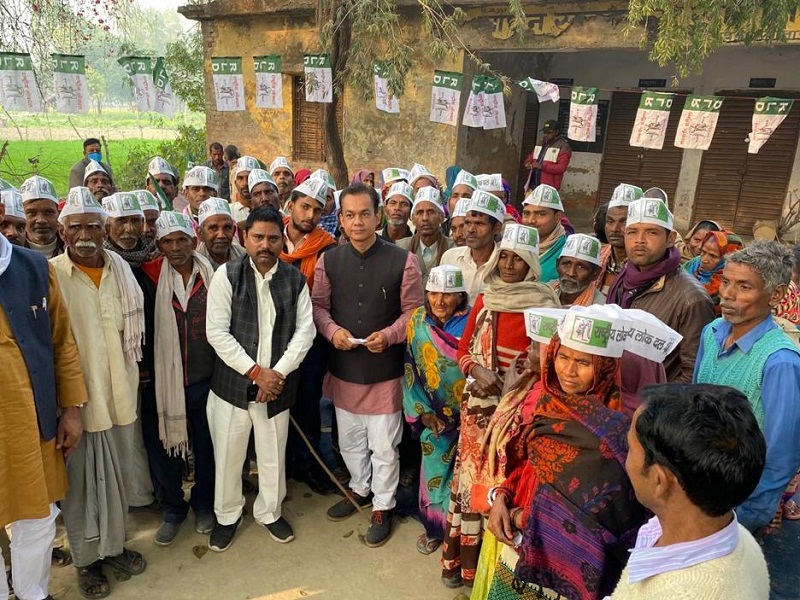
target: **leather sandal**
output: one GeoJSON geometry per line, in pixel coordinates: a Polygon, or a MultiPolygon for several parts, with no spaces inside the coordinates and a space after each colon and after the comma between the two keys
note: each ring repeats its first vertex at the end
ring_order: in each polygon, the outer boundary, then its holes
{"type": "Polygon", "coordinates": [[[103,563],[111,568],[115,577],[119,581],[129,580],[131,576],[142,574],[146,568],[147,563],[143,556],[138,552],[124,548],[122,553],[118,556],[105,558],[103,563]]]}
{"type": "Polygon", "coordinates": [[[416,547],[417,551],[424,555],[429,555],[436,551],[439,547],[442,541],[435,539],[429,539],[425,533],[422,533],[418,538],[416,543],[416,547]]]}
{"type": "Polygon", "coordinates": [[[80,593],[85,599],[92,600],[104,598],[110,596],[110,588],[109,583],[102,570],[102,561],[97,561],[86,567],[77,567],[78,584],[80,593]]]}

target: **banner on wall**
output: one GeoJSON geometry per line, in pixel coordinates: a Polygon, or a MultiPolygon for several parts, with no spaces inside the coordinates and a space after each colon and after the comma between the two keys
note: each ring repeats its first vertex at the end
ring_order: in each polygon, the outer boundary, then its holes
{"type": "Polygon", "coordinates": [[[756,98],[752,120],[752,130],[749,135],[748,153],[754,154],[758,152],[763,145],[768,141],[777,127],[781,124],[791,110],[794,100],[769,97],[756,98]]]}
{"type": "Polygon", "coordinates": [[[155,94],[152,61],[150,57],[120,57],[117,62],[126,72],[130,76],[136,107],[139,112],[145,112],[154,110],[155,102],[155,94]]]}
{"type": "Polygon", "coordinates": [[[575,141],[592,142],[596,141],[596,126],[598,107],[598,88],[573,86],[571,94],[571,98],[568,133],[567,137],[575,141]]]}
{"type": "Polygon", "coordinates": [[[398,114],[400,110],[399,98],[391,94],[385,63],[379,61],[374,64],[374,91],[376,108],[380,111],[392,114],[398,114]]]}
{"type": "Polygon", "coordinates": [[[454,72],[434,70],[429,121],[458,126],[458,116],[463,78],[463,74],[454,72]]]}
{"type": "Polygon", "coordinates": [[[243,111],[245,108],[242,63],[242,57],[212,57],[211,61],[212,67],[212,78],[217,110],[221,112],[243,111]]]}
{"type": "Polygon", "coordinates": [[[681,148],[707,150],[711,143],[717,124],[721,107],[723,103],[723,96],[703,96],[689,95],[686,100],[677,129],[674,145],[681,148]]]}
{"type": "Polygon", "coordinates": [[[256,84],[256,107],[264,109],[283,109],[283,101],[282,58],[278,55],[254,56],[254,65],[256,84]]]}
{"type": "Polygon", "coordinates": [[[87,113],[89,106],[88,89],[85,70],[86,66],[85,56],[55,54],[52,57],[53,63],[54,89],[57,111],[64,113],[87,113]]]}
{"type": "Polygon", "coordinates": [[[642,93],[630,139],[630,146],[662,150],[665,139],[671,108],[676,94],[646,91],[642,93]]]}
{"type": "Polygon", "coordinates": [[[165,65],[165,59],[159,56],[156,60],[153,72],[153,80],[155,93],[154,104],[154,110],[168,117],[172,116],[174,112],[174,98],[168,74],[165,65]]]}
{"type": "Polygon", "coordinates": [[[0,104],[8,111],[26,111],[37,112],[41,110],[41,96],[37,86],[30,55],[21,53],[8,53],[2,52],[0,56],[0,104]]]}
{"type": "Polygon", "coordinates": [[[304,55],[305,93],[307,102],[332,103],[333,78],[329,54],[320,54],[318,55],[304,55]]]}

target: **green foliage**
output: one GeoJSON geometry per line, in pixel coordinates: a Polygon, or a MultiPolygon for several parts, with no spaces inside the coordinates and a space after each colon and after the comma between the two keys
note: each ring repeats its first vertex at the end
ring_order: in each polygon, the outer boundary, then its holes
{"type": "Polygon", "coordinates": [[[166,54],[166,60],[172,88],[176,96],[185,102],[190,111],[204,112],[205,107],[204,74],[204,64],[202,42],[202,37],[199,27],[195,27],[191,32],[181,34],[176,42],[168,44],[166,54]]]}
{"type": "Polygon", "coordinates": [[[640,43],[642,48],[649,48],[651,60],[662,66],[673,63],[680,78],[701,71],[703,62],[709,55],[726,43],[734,41],[750,44],[757,42],[771,43],[785,41],[784,30],[788,20],[800,9],[800,0],[630,0],[628,33],[643,25],[640,43]]]}
{"type": "Polygon", "coordinates": [[[178,135],[176,139],[169,141],[163,141],[156,146],[146,143],[140,143],[131,148],[122,164],[115,168],[115,181],[119,189],[124,190],[139,189],[144,187],[148,163],[156,155],[160,156],[166,160],[182,175],[185,171],[189,162],[200,162],[205,160],[206,154],[205,133],[203,129],[187,125],[178,126],[178,135]]]}

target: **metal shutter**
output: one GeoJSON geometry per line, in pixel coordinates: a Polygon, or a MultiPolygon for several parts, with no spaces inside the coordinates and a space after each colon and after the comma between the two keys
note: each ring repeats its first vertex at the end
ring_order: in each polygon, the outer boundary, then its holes
{"type": "MultiPolygon", "coordinates": [[[[746,139],[752,127],[754,97],[733,97],[727,96],[721,109],[718,123],[710,148],[704,152],[695,198],[692,223],[705,219],[713,219],[743,235],[751,235],[755,220],[780,218],[790,178],[800,130],[800,107],[796,101],[787,117],[757,154],[748,154],[746,139]]],[[[770,95],[781,97],[792,97],[798,94],[775,93],[770,89],[770,95]]]]}
{"type": "Polygon", "coordinates": [[[520,198],[523,192],[524,186],[527,180],[529,171],[523,164],[526,158],[535,148],[538,142],[539,136],[538,128],[539,114],[539,103],[534,94],[526,93],[527,99],[524,122],[521,146],[521,150],[520,165],[514,199],[520,198]]]}
{"type": "Polygon", "coordinates": [[[683,150],[674,146],[674,140],[680,116],[685,100],[685,96],[676,96],[670,114],[665,142],[661,150],[648,149],[630,146],[630,138],[640,100],[641,94],[628,92],[614,92],[612,96],[609,121],[602,162],[597,204],[607,202],[618,184],[623,182],[636,185],[644,189],[656,186],[665,190],[671,199],[675,197],[683,156],[683,150]]]}

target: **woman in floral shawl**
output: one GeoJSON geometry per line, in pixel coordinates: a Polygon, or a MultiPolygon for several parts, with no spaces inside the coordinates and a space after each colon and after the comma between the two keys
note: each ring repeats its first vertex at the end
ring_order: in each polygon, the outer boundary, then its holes
{"type": "Polygon", "coordinates": [[[419,517],[426,530],[417,540],[417,550],[424,554],[430,554],[438,548],[444,536],[446,519],[458,437],[460,404],[464,386],[464,378],[456,363],[456,352],[469,312],[468,299],[461,270],[452,266],[441,266],[431,269],[426,286],[425,304],[412,313],[407,330],[403,403],[405,417],[415,437],[419,437],[422,449],[419,496],[419,517]]]}
{"type": "Polygon", "coordinates": [[[699,254],[688,262],[683,265],[684,269],[698,280],[705,288],[714,303],[716,315],[720,317],[719,292],[722,271],[725,265],[725,255],[743,248],[743,240],[733,232],[723,230],[719,231],[712,231],[706,233],[700,245],[699,254]]]}

